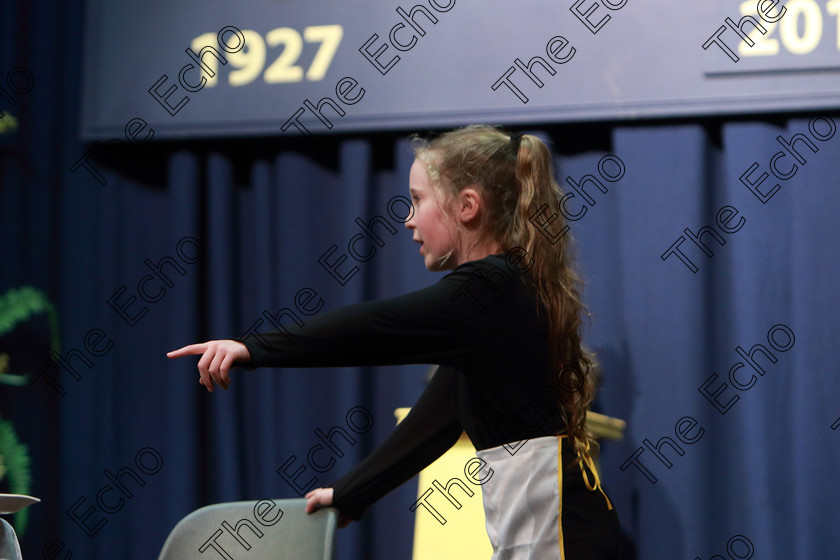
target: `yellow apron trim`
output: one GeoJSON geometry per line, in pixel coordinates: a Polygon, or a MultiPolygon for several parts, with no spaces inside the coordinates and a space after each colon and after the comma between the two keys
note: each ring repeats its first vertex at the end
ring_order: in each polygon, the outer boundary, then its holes
{"type": "Polygon", "coordinates": [[[559,542],[560,560],[565,560],[564,547],[564,542],[562,526],[563,488],[563,473],[562,448],[562,438],[566,436],[560,435],[558,441],[558,467],[557,471],[558,483],[559,501],[560,505],[558,515],[558,526],[559,542]]]}

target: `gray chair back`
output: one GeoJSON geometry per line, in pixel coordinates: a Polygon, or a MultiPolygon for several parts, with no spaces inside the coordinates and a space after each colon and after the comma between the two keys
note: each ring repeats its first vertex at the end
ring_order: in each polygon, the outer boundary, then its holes
{"type": "Polygon", "coordinates": [[[0,559],[5,560],[21,560],[22,558],[21,552],[16,534],[14,530],[10,524],[4,520],[0,518],[0,559]]]}
{"type": "Polygon", "coordinates": [[[276,499],[272,500],[249,501],[215,504],[201,508],[184,517],[170,533],[157,560],[230,560],[236,558],[246,558],[250,560],[335,560],[334,544],[338,513],[335,508],[323,508],[311,514],[305,512],[306,499],[276,499]]]}

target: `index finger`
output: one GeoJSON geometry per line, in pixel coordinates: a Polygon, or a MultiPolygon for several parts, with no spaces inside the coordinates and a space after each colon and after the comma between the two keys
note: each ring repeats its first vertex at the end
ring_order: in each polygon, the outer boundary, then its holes
{"type": "Polygon", "coordinates": [[[196,344],[188,345],[176,350],[171,351],[166,354],[168,358],[175,358],[189,355],[193,355],[202,354],[206,351],[207,347],[207,343],[196,344]]]}

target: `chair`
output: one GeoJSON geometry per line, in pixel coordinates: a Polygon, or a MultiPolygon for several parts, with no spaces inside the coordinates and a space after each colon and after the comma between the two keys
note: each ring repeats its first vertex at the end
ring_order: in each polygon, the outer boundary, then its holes
{"type": "Polygon", "coordinates": [[[0,559],[7,560],[21,560],[22,558],[21,552],[15,531],[9,523],[4,520],[0,519],[0,559]]]}
{"type": "Polygon", "coordinates": [[[157,560],[210,560],[240,558],[251,560],[335,560],[335,532],[337,527],[338,513],[335,508],[323,508],[311,514],[305,512],[306,499],[279,499],[275,500],[245,501],[216,504],[200,508],[183,518],[170,533],[157,560]]]}

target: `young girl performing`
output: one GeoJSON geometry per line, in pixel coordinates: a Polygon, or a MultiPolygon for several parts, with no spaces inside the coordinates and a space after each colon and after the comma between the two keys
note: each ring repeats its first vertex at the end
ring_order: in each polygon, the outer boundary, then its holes
{"type": "Polygon", "coordinates": [[[550,153],[544,143],[533,135],[506,134],[493,127],[473,126],[446,133],[429,142],[417,140],[409,180],[414,211],[407,223],[430,271],[452,270],[433,286],[399,297],[354,305],[318,315],[300,329],[296,325],[242,341],[224,340],[191,345],[169,353],[169,358],[199,354],[200,383],[212,392],[214,383],[227,390],[231,366],[319,367],[439,363],[439,367],[414,407],[383,445],[331,487],[309,491],[307,511],[331,505],[341,512],[341,526],[359,518],[368,506],[421,471],[450,448],[464,430],[476,448],[481,469],[473,478],[481,483],[487,531],[494,551],[493,560],[600,560],[618,557],[619,529],[617,516],[601,486],[589,454],[590,438],[584,418],[595,394],[592,357],[581,347],[580,328],[584,308],[580,300],[580,280],[575,273],[558,209],[562,192],[553,175],[550,153]]]}

